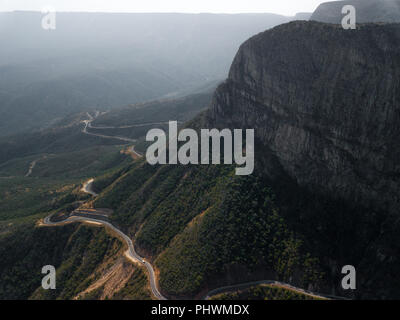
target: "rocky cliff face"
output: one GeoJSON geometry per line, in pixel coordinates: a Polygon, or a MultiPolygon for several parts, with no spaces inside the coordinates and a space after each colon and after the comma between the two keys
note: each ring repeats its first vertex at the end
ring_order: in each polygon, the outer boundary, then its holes
{"type": "Polygon", "coordinates": [[[357,23],[379,22],[400,23],[400,0],[348,0],[346,1],[338,1],[322,3],[315,11],[310,20],[328,23],[340,24],[344,15],[342,13],[342,8],[346,5],[352,5],[356,8],[357,16],[357,23]]]}
{"type": "Polygon", "coordinates": [[[266,155],[257,150],[270,150],[276,164],[268,166],[270,173],[274,172],[274,166],[279,166],[301,185],[333,196],[395,212],[400,206],[400,25],[365,25],[354,31],[344,30],[338,26],[312,22],[292,22],[257,35],[243,44],[235,58],[228,78],[217,90],[207,116],[210,126],[237,128],[254,128],[259,144],[255,151],[257,160],[262,161],[266,155]]]}

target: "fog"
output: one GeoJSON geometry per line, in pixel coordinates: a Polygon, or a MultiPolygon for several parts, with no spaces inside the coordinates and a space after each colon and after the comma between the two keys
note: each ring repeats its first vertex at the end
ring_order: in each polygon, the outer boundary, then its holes
{"type": "Polygon", "coordinates": [[[167,1],[163,0],[149,0],[145,1],[131,0],[116,0],[112,1],[106,0],[37,0],[33,1],[29,0],[2,0],[0,4],[0,11],[25,10],[41,11],[43,7],[52,6],[58,11],[111,12],[167,12],[198,13],[202,12],[213,13],[268,13],[268,12],[285,15],[294,15],[298,12],[311,12],[315,10],[318,5],[325,1],[317,0],[282,0],[278,1],[264,0],[251,0],[243,1],[221,0],[216,1],[214,0],[171,0],[167,1]]]}
{"type": "Polygon", "coordinates": [[[35,126],[49,125],[58,117],[87,108],[107,109],[149,100],[182,95],[226,78],[231,63],[241,43],[250,37],[271,27],[289,21],[288,17],[271,14],[222,15],[208,14],[122,14],[100,13],[56,13],[56,30],[43,30],[42,25],[43,13],[15,12],[11,13],[0,13],[0,40],[2,47],[0,54],[0,134],[9,134],[35,126]]]}

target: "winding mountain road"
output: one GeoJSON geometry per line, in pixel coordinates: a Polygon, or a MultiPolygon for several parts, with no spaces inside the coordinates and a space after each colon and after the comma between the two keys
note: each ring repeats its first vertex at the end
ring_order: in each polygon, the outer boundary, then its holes
{"type": "MultiPolygon", "coordinates": [[[[43,220],[43,226],[59,226],[67,223],[82,222],[99,224],[109,228],[119,235],[124,240],[128,247],[127,255],[132,260],[145,266],[148,272],[149,276],[150,287],[153,294],[158,300],[168,300],[160,292],[157,285],[157,282],[153,266],[136,252],[132,241],[129,236],[128,236],[119,229],[109,222],[102,219],[92,218],[85,216],[78,216],[79,209],[72,213],[72,215],[63,221],[53,222],[51,220],[52,214],[43,220]]],[[[261,280],[263,281],[251,282],[223,287],[211,290],[203,299],[208,300],[214,295],[241,289],[247,288],[252,286],[266,284],[279,286],[291,290],[317,298],[324,299],[341,298],[339,297],[329,296],[316,293],[292,286],[291,285],[273,280],[261,280]]],[[[91,190],[93,179],[86,182],[81,190],[94,196],[98,195],[91,190]]],[[[97,213],[97,209],[90,209],[92,216],[102,216],[104,212],[100,211],[97,213]]]]}
{"type": "Polygon", "coordinates": [[[31,175],[33,171],[33,170],[39,161],[42,160],[47,159],[47,155],[46,155],[42,156],[42,157],[31,162],[27,173],[26,173],[25,177],[27,177],[31,176],[31,175]]]}
{"type": "Polygon", "coordinates": [[[168,125],[169,123],[169,121],[166,121],[162,122],[158,122],[146,123],[129,125],[121,126],[92,126],[91,121],[88,126],[89,128],[102,130],[103,129],[123,129],[139,127],[144,127],[154,125],[168,125]]]}
{"type": "Polygon", "coordinates": [[[84,120],[83,123],[85,123],[85,126],[82,131],[85,134],[99,137],[109,139],[115,139],[120,140],[126,142],[136,142],[137,140],[125,137],[117,136],[111,136],[100,134],[98,134],[87,131],[89,124],[95,119],[90,119],[92,120],[84,120]]]}
{"type": "MultiPolygon", "coordinates": [[[[51,215],[43,219],[42,226],[57,226],[69,223],[80,222],[93,223],[104,226],[109,228],[119,235],[124,240],[128,247],[127,255],[134,261],[141,264],[146,267],[149,275],[150,288],[154,296],[159,300],[168,300],[159,291],[153,266],[136,252],[132,241],[129,236],[128,236],[111,223],[102,219],[98,219],[94,217],[104,215],[103,210],[96,214],[96,209],[89,209],[93,215],[92,219],[86,216],[79,216],[80,209],[76,209],[69,217],[62,221],[56,222],[51,222],[51,215]]],[[[263,281],[251,282],[223,287],[212,290],[205,295],[203,299],[208,300],[211,296],[234,290],[250,287],[255,285],[270,284],[280,286],[284,288],[308,295],[318,298],[324,299],[341,298],[312,292],[299,288],[297,288],[288,284],[272,280],[261,280],[263,281]]],[[[85,126],[82,132],[86,134],[107,138],[118,139],[130,142],[135,142],[135,140],[127,138],[94,134],[87,131],[87,129],[95,118],[88,113],[90,120],[84,120],[85,126]]],[[[98,195],[93,189],[93,185],[94,179],[91,179],[84,183],[81,191],[89,194],[95,197],[98,195]]],[[[142,155],[134,150],[134,145],[130,150],[130,151],[140,157],[142,157],[142,155]]],[[[34,167],[34,163],[31,164],[30,173],[34,167]]],[[[87,211],[87,209],[82,209],[82,211],[87,211]]],[[[96,112],[96,117],[99,115],[96,112]]]]}
{"type": "Polygon", "coordinates": [[[94,218],[75,216],[73,215],[62,221],[58,222],[51,222],[51,216],[46,217],[43,222],[43,225],[48,226],[58,226],[63,225],[67,223],[80,222],[84,222],[100,224],[105,226],[109,228],[119,235],[125,242],[128,246],[128,254],[131,259],[145,266],[149,274],[149,278],[151,290],[154,296],[159,300],[166,300],[166,298],[160,293],[158,289],[154,270],[151,264],[145,260],[140,256],[136,252],[132,240],[124,233],[116,227],[110,223],[106,221],[94,218]]]}
{"type": "Polygon", "coordinates": [[[328,300],[335,299],[344,299],[344,298],[331,295],[326,295],[310,291],[300,288],[295,287],[289,284],[288,284],[274,280],[260,280],[262,281],[257,281],[244,283],[228,286],[217,288],[212,290],[205,295],[204,300],[209,300],[212,296],[238,290],[249,288],[254,286],[263,285],[271,285],[275,286],[280,287],[315,298],[320,299],[328,300]]]}
{"type": "Polygon", "coordinates": [[[85,193],[87,193],[95,197],[98,195],[93,189],[93,185],[94,179],[91,179],[89,180],[83,184],[83,186],[81,190],[82,191],[85,193]]]}
{"type": "Polygon", "coordinates": [[[138,157],[140,158],[144,156],[143,155],[135,150],[135,146],[133,146],[130,148],[130,152],[134,154],[138,157]]]}
{"type": "Polygon", "coordinates": [[[29,177],[32,173],[33,170],[36,165],[38,160],[33,160],[35,161],[31,162],[30,166],[27,173],[26,173],[25,177],[29,177]]]}
{"type": "MultiPolygon", "coordinates": [[[[145,124],[141,125],[139,124],[130,126],[118,127],[92,127],[91,123],[96,119],[100,112],[96,112],[96,114],[94,118],[90,113],[86,112],[89,118],[90,119],[82,121],[85,125],[82,131],[82,133],[103,138],[122,140],[120,141],[135,143],[137,140],[125,137],[117,136],[110,136],[101,134],[93,133],[88,131],[88,128],[99,129],[103,129],[124,128],[128,128],[137,126],[141,126],[157,124],[163,124],[162,122],[158,123],[145,124]]],[[[135,146],[133,146],[128,150],[136,156],[140,158],[144,156],[135,150],[135,146]]],[[[93,194],[91,195],[95,195],[95,193],[91,192],[87,192],[93,194]]]]}
{"type": "MultiPolygon", "coordinates": [[[[126,243],[128,247],[128,255],[132,260],[137,262],[145,266],[149,274],[149,278],[151,290],[153,294],[157,299],[162,300],[167,300],[160,292],[157,287],[157,283],[154,270],[152,265],[143,258],[136,253],[132,240],[124,233],[112,224],[102,219],[90,218],[86,216],[84,217],[76,215],[79,210],[75,210],[77,211],[72,212],[72,215],[66,219],[62,221],[56,222],[52,222],[51,219],[52,215],[46,217],[43,221],[43,225],[48,226],[56,226],[63,225],[67,223],[78,222],[86,222],[100,224],[105,226],[111,229],[119,235],[126,243]]],[[[92,188],[94,180],[95,179],[91,179],[83,184],[82,191],[96,197],[97,193],[94,192],[92,188]]],[[[95,217],[96,215],[101,216],[104,214],[101,210],[98,214],[96,209],[91,209],[92,213],[95,217]]]]}

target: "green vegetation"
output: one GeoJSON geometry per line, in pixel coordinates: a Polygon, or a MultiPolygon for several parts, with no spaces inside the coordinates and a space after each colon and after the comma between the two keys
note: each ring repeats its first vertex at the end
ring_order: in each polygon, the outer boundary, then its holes
{"type": "Polygon", "coordinates": [[[303,242],[291,231],[277,209],[272,192],[261,178],[235,176],[233,166],[151,166],[143,162],[139,163],[110,184],[95,201],[96,207],[110,207],[115,210],[112,218],[115,223],[123,227],[136,237],[136,244],[139,251],[153,257],[160,272],[160,284],[163,291],[171,295],[185,297],[192,296],[208,285],[211,279],[219,278],[222,283],[230,276],[245,280],[256,272],[264,273],[283,281],[291,279],[304,286],[319,283],[322,277],[322,273],[318,266],[318,260],[312,257],[303,246],[303,242]],[[237,274],[236,270],[244,271],[237,274]]]}
{"type": "Polygon", "coordinates": [[[247,281],[246,276],[250,276],[254,272],[266,272],[275,279],[285,281],[291,279],[306,287],[311,284],[316,284],[321,280],[322,274],[318,269],[317,260],[311,258],[305,251],[301,241],[290,231],[287,225],[276,209],[271,192],[259,179],[247,177],[245,178],[233,177],[231,181],[221,186],[218,199],[204,214],[187,226],[181,234],[177,235],[156,261],[156,265],[160,268],[161,274],[160,286],[171,294],[181,296],[195,293],[208,284],[212,278],[218,277],[222,280],[234,275],[238,280],[247,281]],[[303,267],[308,264],[308,268],[303,267]]]}
{"type": "Polygon", "coordinates": [[[157,128],[162,129],[166,131],[168,130],[168,124],[152,124],[150,125],[143,125],[137,127],[119,128],[110,128],[104,129],[90,128],[87,130],[91,133],[102,135],[110,136],[114,136],[125,137],[133,139],[139,139],[145,137],[148,131],[154,128],[157,128]]]}
{"type": "MultiPolygon", "coordinates": [[[[80,135],[62,136],[69,130],[65,127],[59,137],[55,128],[56,137],[54,143],[46,147],[54,150],[58,153],[44,154],[40,153],[25,157],[11,159],[0,165],[0,217],[0,254],[2,258],[0,262],[0,299],[71,299],[89,286],[99,275],[96,270],[100,265],[121,255],[121,242],[115,238],[108,235],[103,228],[95,228],[77,224],[60,227],[35,227],[38,220],[54,212],[62,210],[70,210],[75,202],[89,199],[89,195],[80,192],[81,183],[89,177],[119,173],[121,168],[127,167],[132,161],[130,157],[120,153],[120,146],[97,146],[86,148],[85,140],[71,152],[55,148],[56,144],[69,143],[73,137],[77,138],[80,135]],[[46,265],[54,265],[57,270],[57,290],[41,290],[41,268],[46,265]],[[38,160],[30,176],[24,177],[33,160],[38,160]]],[[[135,288],[134,279],[130,282],[131,289],[128,293],[134,296],[134,289],[137,289],[137,294],[147,298],[141,286],[143,280],[137,275],[138,284],[135,288]]],[[[41,137],[45,140],[53,135],[48,131],[29,138],[34,139],[41,137]]],[[[11,140],[8,147],[17,149],[21,147],[17,142],[11,140]]],[[[29,152],[40,152],[44,150],[37,146],[32,148],[29,152]]],[[[79,126],[74,129],[80,130],[79,126]]]]}
{"type": "Polygon", "coordinates": [[[114,300],[151,300],[151,295],[150,291],[148,288],[149,283],[148,278],[144,271],[138,267],[130,278],[125,286],[119,291],[115,293],[111,299],[114,300]]]}
{"type": "MultiPolygon", "coordinates": [[[[124,200],[129,199],[131,195],[145,184],[146,180],[150,178],[155,171],[155,168],[145,164],[142,162],[136,162],[127,173],[124,174],[105,189],[102,195],[99,196],[94,202],[96,207],[101,207],[105,208],[118,209],[123,205],[124,200]]],[[[125,215],[121,212],[112,218],[116,223],[122,226],[126,226],[129,216],[125,215]]],[[[112,179],[108,180],[112,182],[112,179]]]]}
{"type": "Polygon", "coordinates": [[[129,125],[170,121],[180,121],[184,122],[193,119],[198,113],[207,108],[208,108],[213,92],[212,90],[208,90],[207,92],[198,94],[191,95],[178,99],[168,99],[129,106],[121,109],[114,109],[113,112],[107,113],[99,117],[93,122],[93,126],[125,126],[129,125]]]}
{"type": "Polygon", "coordinates": [[[117,146],[100,146],[69,153],[64,153],[48,157],[38,161],[32,173],[31,177],[46,177],[57,176],[57,178],[71,177],[82,178],[88,178],[102,173],[123,163],[127,163],[131,160],[125,155],[120,153],[121,147],[117,146]]]}
{"type": "Polygon", "coordinates": [[[57,290],[44,290],[40,286],[30,298],[33,299],[72,299],[79,293],[84,290],[96,279],[92,276],[97,267],[102,263],[119,252],[122,247],[122,243],[118,240],[108,235],[103,228],[95,228],[82,225],[78,225],[75,232],[73,232],[65,245],[62,249],[62,260],[61,264],[57,266],[57,290]]]}
{"type": "Polygon", "coordinates": [[[154,142],[148,142],[144,139],[146,138],[140,138],[142,139],[138,139],[138,140],[135,144],[135,150],[139,152],[140,152],[145,155],[148,147],[154,142]]]}
{"type": "Polygon", "coordinates": [[[71,298],[81,290],[86,288],[91,280],[90,276],[102,260],[106,257],[116,253],[121,247],[121,242],[107,235],[103,229],[87,227],[82,225],[68,225],[64,227],[49,228],[45,227],[37,228],[30,224],[19,225],[15,232],[0,237],[0,254],[2,258],[0,262],[0,299],[40,299],[71,298]],[[54,265],[57,270],[57,289],[46,291],[41,288],[41,280],[43,276],[40,271],[44,265],[54,265]]]}
{"type": "MultiPolygon", "coordinates": [[[[153,128],[158,128],[168,131],[168,121],[174,121],[185,122],[195,117],[199,112],[203,111],[209,106],[212,95],[212,91],[204,93],[192,95],[183,98],[148,102],[143,104],[134,105],[119,109],[116,109],[112,112],[101,115],[92,123],[93,128],[88,128],[88,132],[110,136],[117,136],[126,137],[134,139],[142,139],[146,136],[147,132],[153,128]]],[[[139,146],[138,150],[145,151],[139,146]]]]}
{"type": "MultiPolygon", "coordinates": [[[[138,252],[150,260],[160,273],[160,285],[163,293],[169,297],[186,298],[199,297],[200,292],[231,284],[233,278],[236,283],[263,279],[280,280],[303,288],[326,292],[339,283],[331,268],[351,263],[361,270],[358,274],[361,285],[369,279],[374,282],[375,292],[365,291],[370,296],[398,295],[399,281],[397,274],[399,262],[395,254],[398,250],[392,239],[399,239],[398,218],[318,194],[300,187],[282,173],[277,182],[258,171],[250,177],[235,177],[233,166],[176,166],[172,165],[150,166],[144,159],[133,162],[130,156],[120,154],[120,145],[101,145],[105,140],[80,134],[81,125],[71,124],[67,120],[64,127],[35,134],[27,141],[11,140],[7,146],[11,154],[0,159],[0,251],[5,258],[0,264],[1,278],[0,297],[23,299],[30,297],[40,299],[71,298],[88,287],[95,279],[92,275],[97,265],[102,264],[107,257],[116,253],[115,241],[96,229],[67,226],[62,228],[36,229],[34,223],[50,213],[68,209],[77,201],[87,200],[91,197],[78,191],[86,178],[95,177],[94,188],[100,194],[93,202],[96,207],[113,209],[112,222],[133,238],[138,252]],[[51,294],[40,290],[37,282],[41,277],[32,271],[43,265],[42,251],[48,252],[43,257],[56,265],[61,276],[62,291],[51,294]],[[24,177],[32,160],[38,161],[30,177],[24,177]],[[376,272],[378,263],[385,266],[386,274],[376,272]],[[389,290],[383,284],[389,279],[393,285],[389,290]],[[12,156],[19,150],[23,156],[12,156]],[[93,141],[95,146],[87,147],[93,141]]],[[[148,299],[145,275],[138,271],[132,276],[126,287],[109,299],[148,299]]],[[[285,291],[258,288],[246,293],[250,297],[277,299],[302,298],[285,291]]],[[[98,288],[84,298],[93,299],[102,295],[102,288],[98,288]]],[[[136,147],[145,150],[145,142],[141,139],[136,147]]],[[[196,120],[187,125],[195,128],[200,123],[196,120]]]]}
{"type": "Polygon", "coordinates": [[[40,131],[12,136],[4,138],[0,138],[0,148],[2,151],[0,154],[0,170],[5,162],[15,159],[18,159],[35,155],[47,155],[73,152],[101,145],[119,145],[124,144],[119,140],[102,138],[85,134],[81,132],[83,128],[83,123],[75,122],[68,125],[40,131]]]}
{"type": "MultiPolygon", "coordinates": [[[[135,268],[132,275],[129,278],[126,284],[118,291],[113,293],[110,298],[108,295],[104,298],[107,300],[151,300],[151,293],[148,287],[148,278],[146,274],[143,269],[139,268],[135,268]]],[[[81,298],[84,300],[98,300],[105,296],[104,295],[105,285],[103,285],[92,291],[86,294],[81,298]]]]}
{"type": "Polygon", "coordinates": [[[120,166],[116,166],[118,167],[112,169],[100,176],[95,179],[93,183],[93,187],[96,192],[99,193],[109,186],[121,176],[126,172],[128,171],[131,166],[126,166],[122,165],[120,166]]]}
{"type": "Polygon", "coordinates": [[[249,288],[232,292],[225,293],[216,295],[210,298],[212,300],[321,300],[315,297],[292,290],[272,285],[259,285],[257,286],[253,286],[249,288]]]}
{"type": "MultiPolygon", "coordinates": [[[[36,228],[35,222],[53,212],[70,209],[75,202],[89,199],[89,196],[80,192],[81,182],[90,177],[96,177],[94,185],[95,190],[104,193],[96,201],[95,205],[118,210],[112,218],[115,223],[132,232],[143,222],[150,219],[141,239],[143,245],[146,241],[150,247],[154,244],[147,236],[157,222],[162,211],[156,211],[158,205],[164,202],[166,195],[171,194],[187,172],[185,167],[152,167],[141,161],[133,162],[129,156],[120,153],[121,147],[114,144],[122,142],[85,135],[81,132],[82,126],[81,120],[86,119],[86,115],[81,114],[67,118],[59,122],[57,127],[24,135],[15,136],[0,140],[0,146],[5,151],[0,159],[0,235],[1,255],[7,257],[0,265],[1,275],[0,298],[28,299],[71,299],[84,290],[96,279],[92,276],[97,266],[105,261],[106,257],[115,255],[118,249],[117,243],[100,229],[74,225],[69,225],[61,228],[36,228]],[[41,267],[47,264],[55,265],[57,269],[57,291],[47,291],[40,289],[41,267]],[[36,163],[29,177],[25,177],[30,165],[34,160],[36,163]],[[130,215],[135,208],[143,210],[136,216],[130,215]],[[14,247],[18,248],[17,252],[12,251],[14,247]],[[25,285],[18,285],[21,280],[25,285]]],[[[162,114],[175,120],[174,116],[179,115],[178,120],[184,120],[198,110],[207,106],[211,95],[207,93],[193,96],[187,99],[158,102],[134,112],[143,116],[136,120],[142,121],[160,114],[159,109],[165,107],[167,112],[162,114]]],[[[140,270],[135,272],[125,287],[115,294],[114,299],[150,299],[146,275],[140,270]]],[[[184,229],[185,225],[197,214],[196,210],[172,223],[178,215],[173,215],[163,230],[164,235],[159,239],[171,239],[184,229]],[[172,231],[165,229],[169,223],[172,231]]],[[[142,135],[149,127],[139,127],[137,134],[142,135]]],[[[166,248],[162,245],[157,245],[154,251],[158,253],[166,248]]],[[[91,293],[93,299],[100,294],[101,288],[91,293]]],[[[207,208],[208,203],[199,203],[196,208],[207,208]]],[[[118,128],[110,134],[122,134],[118,128]]],[[[189,193],[181,195],[182,199],[190,197],[189,193]]],[[[185,184],[185,188],[190,184],[189,180],[185,184]]],[[[186,209],[191,209],[189,203],[186,209]]]]}
{"type": "MultiPolygon", "coordinates": [[[[14,232],[5,234],[0,233],[0,254],[3,258],[0,262],[0,299],[72,299],[87,288],[100,277],[98,269],[103,265],[109,265],[121,255],[122,244],[118,239],[107,234],[103,228],[93,227],[77,224],[72,224],[61,227],[34,227],[32,222],[25,222],[14,227],[14,232]],[[43,276],[40,271],[44,265],[52,265],[56,267],[57,277],[56,290],[43,290],[40,283],[43,276]]],[[[151,299],[147,276],[141,268],[135,270],[125,286],[113,295],[112,299],[151,299]]],[[[84,299],[97,299],[102,292],[100,287],[84,297],[84,299]]]]}
{"type": "Polygon", "coordinates": [[[64,153],[46,156],[41,156],[33,170],[31,176],[25,177],[27,171],[32,158],[17,159],[8,162],[0,167],[0,186],[0,220],[6,220],[21,217],[25,217],[40,212],[45,212],[60,209],[65,205],[75,201],[87,199],[88,196],[79,192],[79,186],[85,179],[101,174],[107,174],[125,166],[131,162],[131,157],[120,153],[120,147],[114,146],[103,146],[101,147],[95,147],[70,153],[64,153]],[[8,174],[21,174],[14,176],[4,178],[8,174]]]}
{"type": "Polygon", "coordinates": [[[72,193],[76,185],[76,180],[35,179],[34,179],[33,178],[22,178],[4,179],[0,179],[0,221],[3,220],[26,217],[41,212],[45,212],[58,209],[67,202],[72,202],[81,199],[83,199],[87,196],[72,193]]]}

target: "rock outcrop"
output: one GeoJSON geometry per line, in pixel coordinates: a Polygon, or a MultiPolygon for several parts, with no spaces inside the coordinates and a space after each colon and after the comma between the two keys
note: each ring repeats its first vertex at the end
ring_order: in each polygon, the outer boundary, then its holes
{"type": "MultiPolygon", "coordinates": [[[[259,147],[272,153],[276,163],[300,185],[330,195],[396,213],[400,205],[400,25],[364,25],[356,30],[344,30],[339,26],[314,22],[296,22],[282,25],[253,37],[242,45],[233,62],[228,79],[216,90],[207,118],[210,126],[236,128],[254,128],[259,147]]],[[[255,149],[256,160],[262,161],[266,154],[255,149]]]]}
{"type": "Polygon", "coordinates": [[[392,23],[396,23],[400,22],[400,0],[351,0],[349,1],[337,1],[322,3],[313,14],[310,20],[328,23],[340,24],[344,16],[342,13],[342,8],[346,5],[353,5],[356,9],[357,23],[381,22],[392,23]]]}

